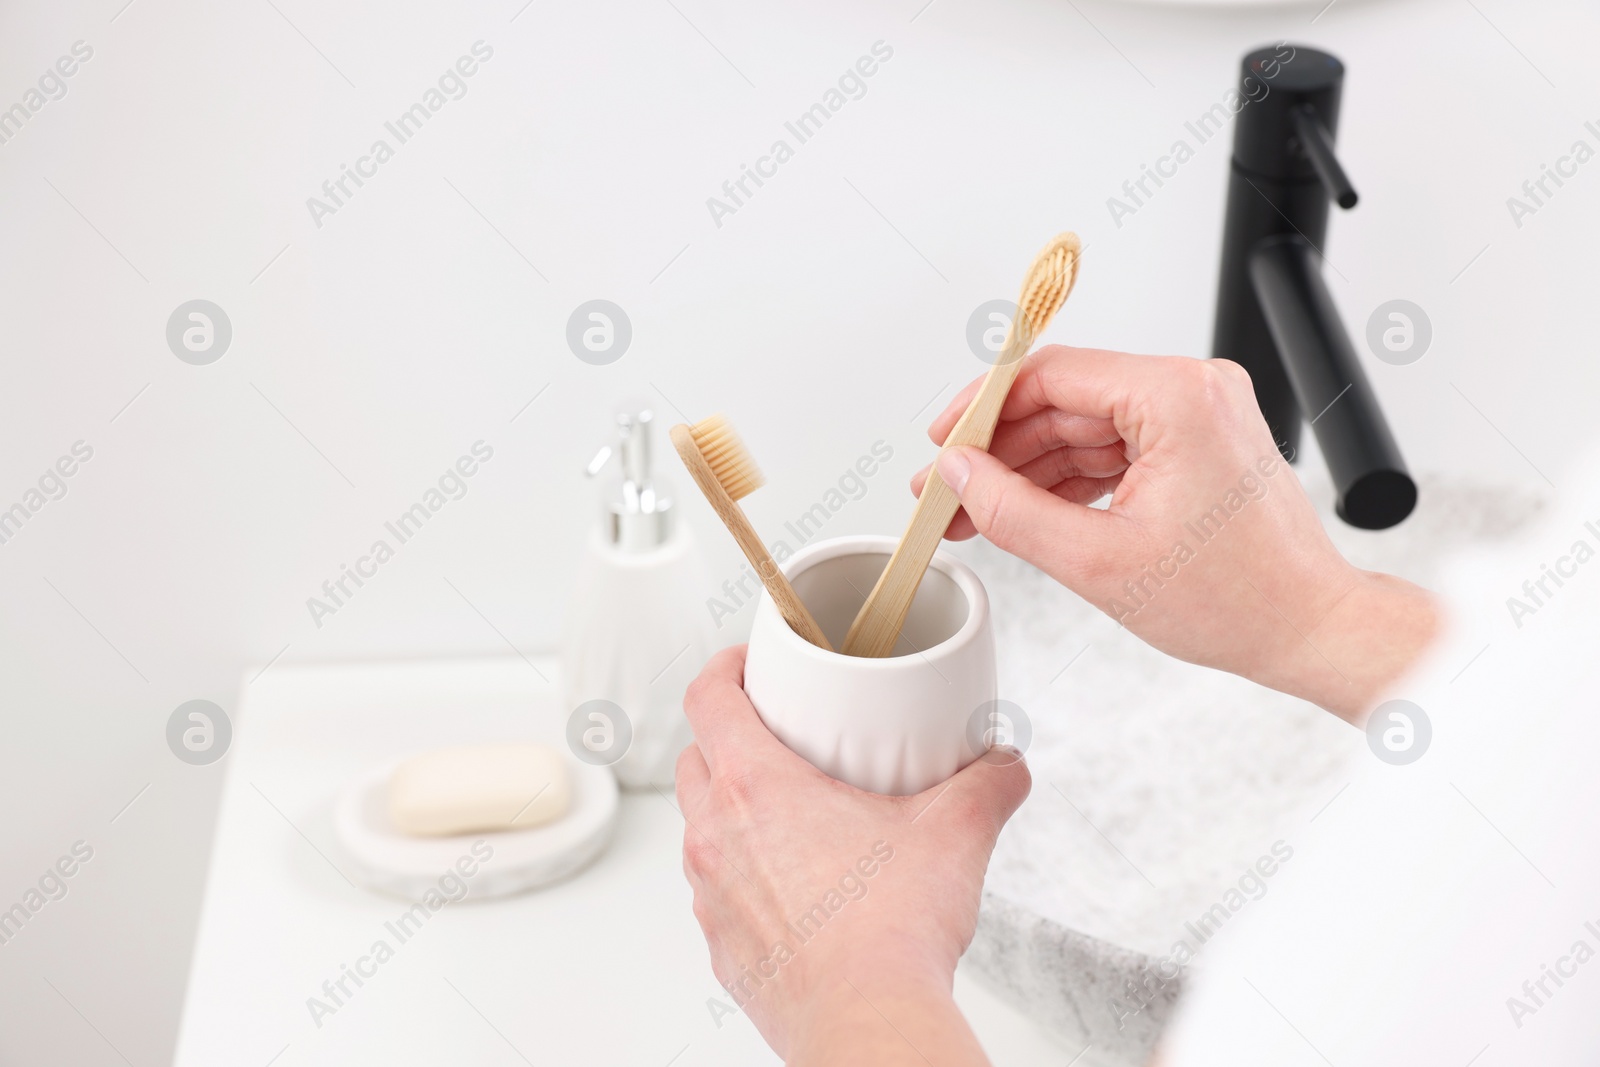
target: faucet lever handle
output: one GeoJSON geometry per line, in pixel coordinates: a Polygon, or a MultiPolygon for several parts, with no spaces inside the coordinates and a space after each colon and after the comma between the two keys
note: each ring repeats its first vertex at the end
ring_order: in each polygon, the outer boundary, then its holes
{"type": "Polygon", "coordinates": [[[1303,104],[1293,110],[1293,125],[1301,148],[1312,164],[1329,195],[1343,210],[1353,208],[1358,201],[1358,195],[1336,156],[1331,135],[1312,107],[1303,104]]]}

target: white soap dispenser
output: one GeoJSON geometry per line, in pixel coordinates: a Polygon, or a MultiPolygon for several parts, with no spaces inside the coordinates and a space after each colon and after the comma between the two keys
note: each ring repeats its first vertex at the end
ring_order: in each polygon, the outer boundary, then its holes
{"type": "Polygon", "coordinates": [[[618,444],[602,448],[586,470],[593,477],[617,457],[621,471],[607,486],[600,525],[591,538],[577,577],[563,650],[563,680],[568,714],[590,701],[606,700],[621,710],[624,722],[594,719],[611,744],[626,739],[623,754],[612,765],[620,784],[629,788],[672,787],[676,757],[693,737],[681,708],[685,691],[713,650],[713,630],[705,605],[708,581],[689,529],[677,520],[672,496],[652,473],[652,412],[617,415],[618,444]]]}

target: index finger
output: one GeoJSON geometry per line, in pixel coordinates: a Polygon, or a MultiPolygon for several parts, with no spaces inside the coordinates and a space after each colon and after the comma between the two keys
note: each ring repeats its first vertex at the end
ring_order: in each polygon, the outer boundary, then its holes
{"type": "MultiPolygon", "coordinates": [[[[1086,427],[1110,423],[1124,440],[1134,440],[1143,409],[1172,388],[1175,362],[1192,362],[1183,357],[1162,357],[1053,345],[1028,355],[1000,413],[1001,421],[1014,421],[1053,407],[1084,419],[1086,427]]],[[[941,442],[965,410],[981,384],[981,378],[962,389],[930,427],[930,437],[941,442]]]]}
{"type": "Polygon", "coordinates": [[[747,646],[740,645],[721,650],[710,659],[685,693],[684,710],[705,760],[715,775],[720,761],[726,761],[736,754],[744,760],[768,750],[768,746],[783,747],[764,725],[742,687],[747,646]]]}

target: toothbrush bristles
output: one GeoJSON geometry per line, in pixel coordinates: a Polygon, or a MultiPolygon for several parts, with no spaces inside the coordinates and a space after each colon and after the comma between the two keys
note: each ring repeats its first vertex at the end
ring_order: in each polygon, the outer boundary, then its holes
{"type": "Polygon", "coordinates": [[[1069,232],[1060,235],[1042,250],[1024,284],[1024,289],[1020,302],[1020,317],[1027,322],[1034,336],[1040,334],[1064,303],[1073,286],[1081,247],[1077,236],[1069,232]]]}
{"type": "Polygon", "coordinates": [[[731,424],[722,415],[713,415],[690,426],[690,432],[696,446],[719,482],[733,500],[739,500],[764,485],[764,477],[731,424]]]}

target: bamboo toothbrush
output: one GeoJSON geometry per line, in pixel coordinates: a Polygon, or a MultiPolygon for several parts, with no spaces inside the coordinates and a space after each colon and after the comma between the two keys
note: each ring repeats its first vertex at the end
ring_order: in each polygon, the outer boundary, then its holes
{"type": "MultiPolygon", "coordinates": [[[[1001,409],[1029,349],[1064,303],[1073,286],[1080,257],[1080,241],[1070,232],[1055,237],[1035,258],[1025,277],[1017,315],[1007,333],[1002,349],[975,396],[946,439],[943,447],[963,445],[989,448],[1001,409]]],[[[932,468],[907,529],[888,564],[854,620],[841,650],[846,655],[880,658],[891,654],[924,574],[959,504],[959,499],[932,468]]]]}
{"type": "Polygon", "coordinates": [[[820,648],[833,652],[832,646],[765,547],[737,502],[764,484],[764,478],[732,426],[718,414],[692,425],[680,424],[671,429],[670,436],[687,469],[754,568],[783,618],[795,632],[820,648]]]}

